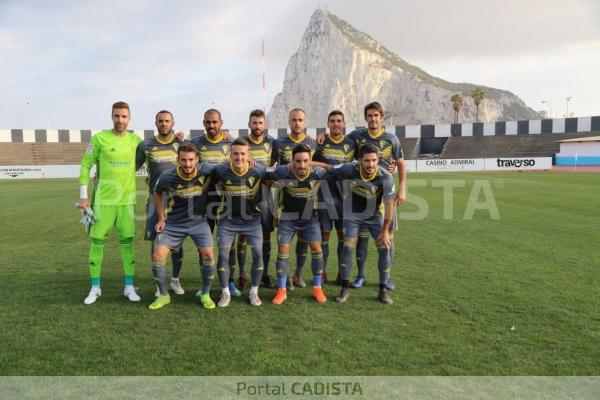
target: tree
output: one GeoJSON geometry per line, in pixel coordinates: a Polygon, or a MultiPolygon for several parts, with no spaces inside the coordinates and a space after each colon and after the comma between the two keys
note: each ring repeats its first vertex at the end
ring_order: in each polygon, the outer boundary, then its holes
{"type": "Polygon", "coordinates": [[[473,99],[473,101],[476,106],[476,122],[479,122],[478,118],[479,106],[483,100],[485,94],[483,90],[479,87],[477,87],[471,92],[471,96],[473,99]]]}
{"type": "Polygon", "coordinates": [[[454,123],[457,124],[458,122],[458,118],[459,110],[462,108],[463,104],[463,96],[460,94],[455,94],[451,97],[451,101],[453,105],[454,113],[454,123]]]}

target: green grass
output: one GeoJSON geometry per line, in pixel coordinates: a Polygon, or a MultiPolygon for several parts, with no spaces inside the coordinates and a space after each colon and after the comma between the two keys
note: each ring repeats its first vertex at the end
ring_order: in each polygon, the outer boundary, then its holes
{"type": "MultiPolygon", "coordinates": [[[[349,303],[317,305],[310,298],[310,289],[295,290],[282,307],[269,304],[274,290],[261,290],[264,305],[256,309],[247,303],[247,293],[225,310],[203,310],[192,297],[200,282],[196,254],[187,241],[182,281],[188,292],[163,310],[152,312],[146,308],[154,296],[147,242],[136,241],[141,304],[130,304],[122,295],[122,272],[115,235],[107,242],[103,274],[103,295],[94,306],[81,304],[89,288],[86,262],[89,243],[78,222],[79,212],[73,207],[78,191],[75,180],[0,181],[2,234],[0,279],[3,297],[0,308],[0,375],[549,375],[600,375],[600,250],[600,174],[491,173],[485,174],[422,174],[409,177],[427,184],[409,191],[425,199],[430,208],[425,219],[415,220],[409,216],[419,208],[410,202],[399,209],[403,214],[400,233],[396,238],[396,253],[393,277],[398,289],[392,293],[395,303],[387,307],[376,302],[376,253],[371,250],[368,267],[368,287],[353,291],[349,303]],[[477,210],[472,220],[462,220],[475,179],[489,181],[501,218],[493,221],[487,211],[477,210]],[[431,186],[431,181],[465,180],[465,188],[454,189],[454,219],[443,219],[443,189],[431,186]]],[[[324,288],[332,301],[339,288],[329,284],[324,288]]],[[[218,299],[218,286],[212,296],[218,299]]]]}

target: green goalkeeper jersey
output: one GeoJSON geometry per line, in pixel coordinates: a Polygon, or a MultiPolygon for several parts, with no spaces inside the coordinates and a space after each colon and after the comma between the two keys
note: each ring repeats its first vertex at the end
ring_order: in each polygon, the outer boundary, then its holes
{"type": "Polygon", "coordinates": [[[137,144],[143,140],[133,133],[128,132],[123,136],[116,136],[111,129],[94,134],[81,162],[80,177],[80,184],[88,185],[91,166],[96,165],[96,175],[97,179],[92,200],[94,205],[118,206],[136,204],[136,188],[135,161],[137,144]]]}

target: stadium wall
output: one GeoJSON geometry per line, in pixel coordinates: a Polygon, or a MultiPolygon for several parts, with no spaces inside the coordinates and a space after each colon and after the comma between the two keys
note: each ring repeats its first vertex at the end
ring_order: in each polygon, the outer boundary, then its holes
{"type": "MultiPolygon", "coordinates": [[[[476,159],[442,159],[420,160],[406,160],[406,167],[409,172],[471,172],[525,170],[547,170],[552,168],[552,157],[537,157],[535,158],[498,158],[476,159]]],[[[0,179],[31,179],[54,178],[74,178],[79,177],[80,165],[17,165],[13,166],[0,166],[0,179]]],[[[147,175],[145,169],[141,169],[136,175],[141,176],[147,175]]],[[[90,176],[95,175],[95,168],[91,168],[90,176]]]]}
{"type": "MultiPolygon", "coordinates": [[[[387,127],[388,131],[395,133],[400,138],[479,136],[533,135],[563,133],[575,133],[600,132],[600,115],[590,117],[583,117],[514,121],[502,121],[486,123],[438,124],[408,125],[400,125],[387,127]]],[[[0,129],[0,142],[19,143],[39,142],[46,143],[85,143],[89,142],[93,133],[102,129],[89,129],[73,130],[61,129],[57,130],[37,129],[30,130],[16,129],[0,129]]],[[[132,131],[142,138],[152,137],[155,133],[154,129],[143,129],[132,131]]],[[[183,132],[190,138],[204,134],[204,129],[192,129],[183,132]]],[[[287,129],[269,129],[268,133],[274,137],[279,137],[287,134],[287,129]]],[[[227,129],[234,138],[248,133],[248,129],[227,129]]],[[[326,131],[326,128],[308,128],[307,133],[312,136],[326,131]]],[[[345,131],[349,132],[357,127],[347,127],[345,131]]]]}
{"type": "Polygon", "coordinates": [[[569,142],[560,143],[560,153],[556,154],[555,159],[556,165],[563,166],[600,166],[600,140],[595,141],[569,142]]]}

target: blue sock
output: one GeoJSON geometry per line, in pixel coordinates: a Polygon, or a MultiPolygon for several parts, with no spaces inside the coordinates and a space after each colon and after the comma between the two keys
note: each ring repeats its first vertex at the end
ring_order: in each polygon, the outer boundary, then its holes
{"type": "Polygon", "coordinates": [[[322,284],[322,276],[313,276],[312,285],[314,287],[320,287],[322,284]]]}
{"type": "Polygon", "coordinates": [[[278,288],[281,289],[283,288],[284,289],[286,288],[287,280],[287,276],[282,276],[284,277],[278,277],[278,288]]]}

